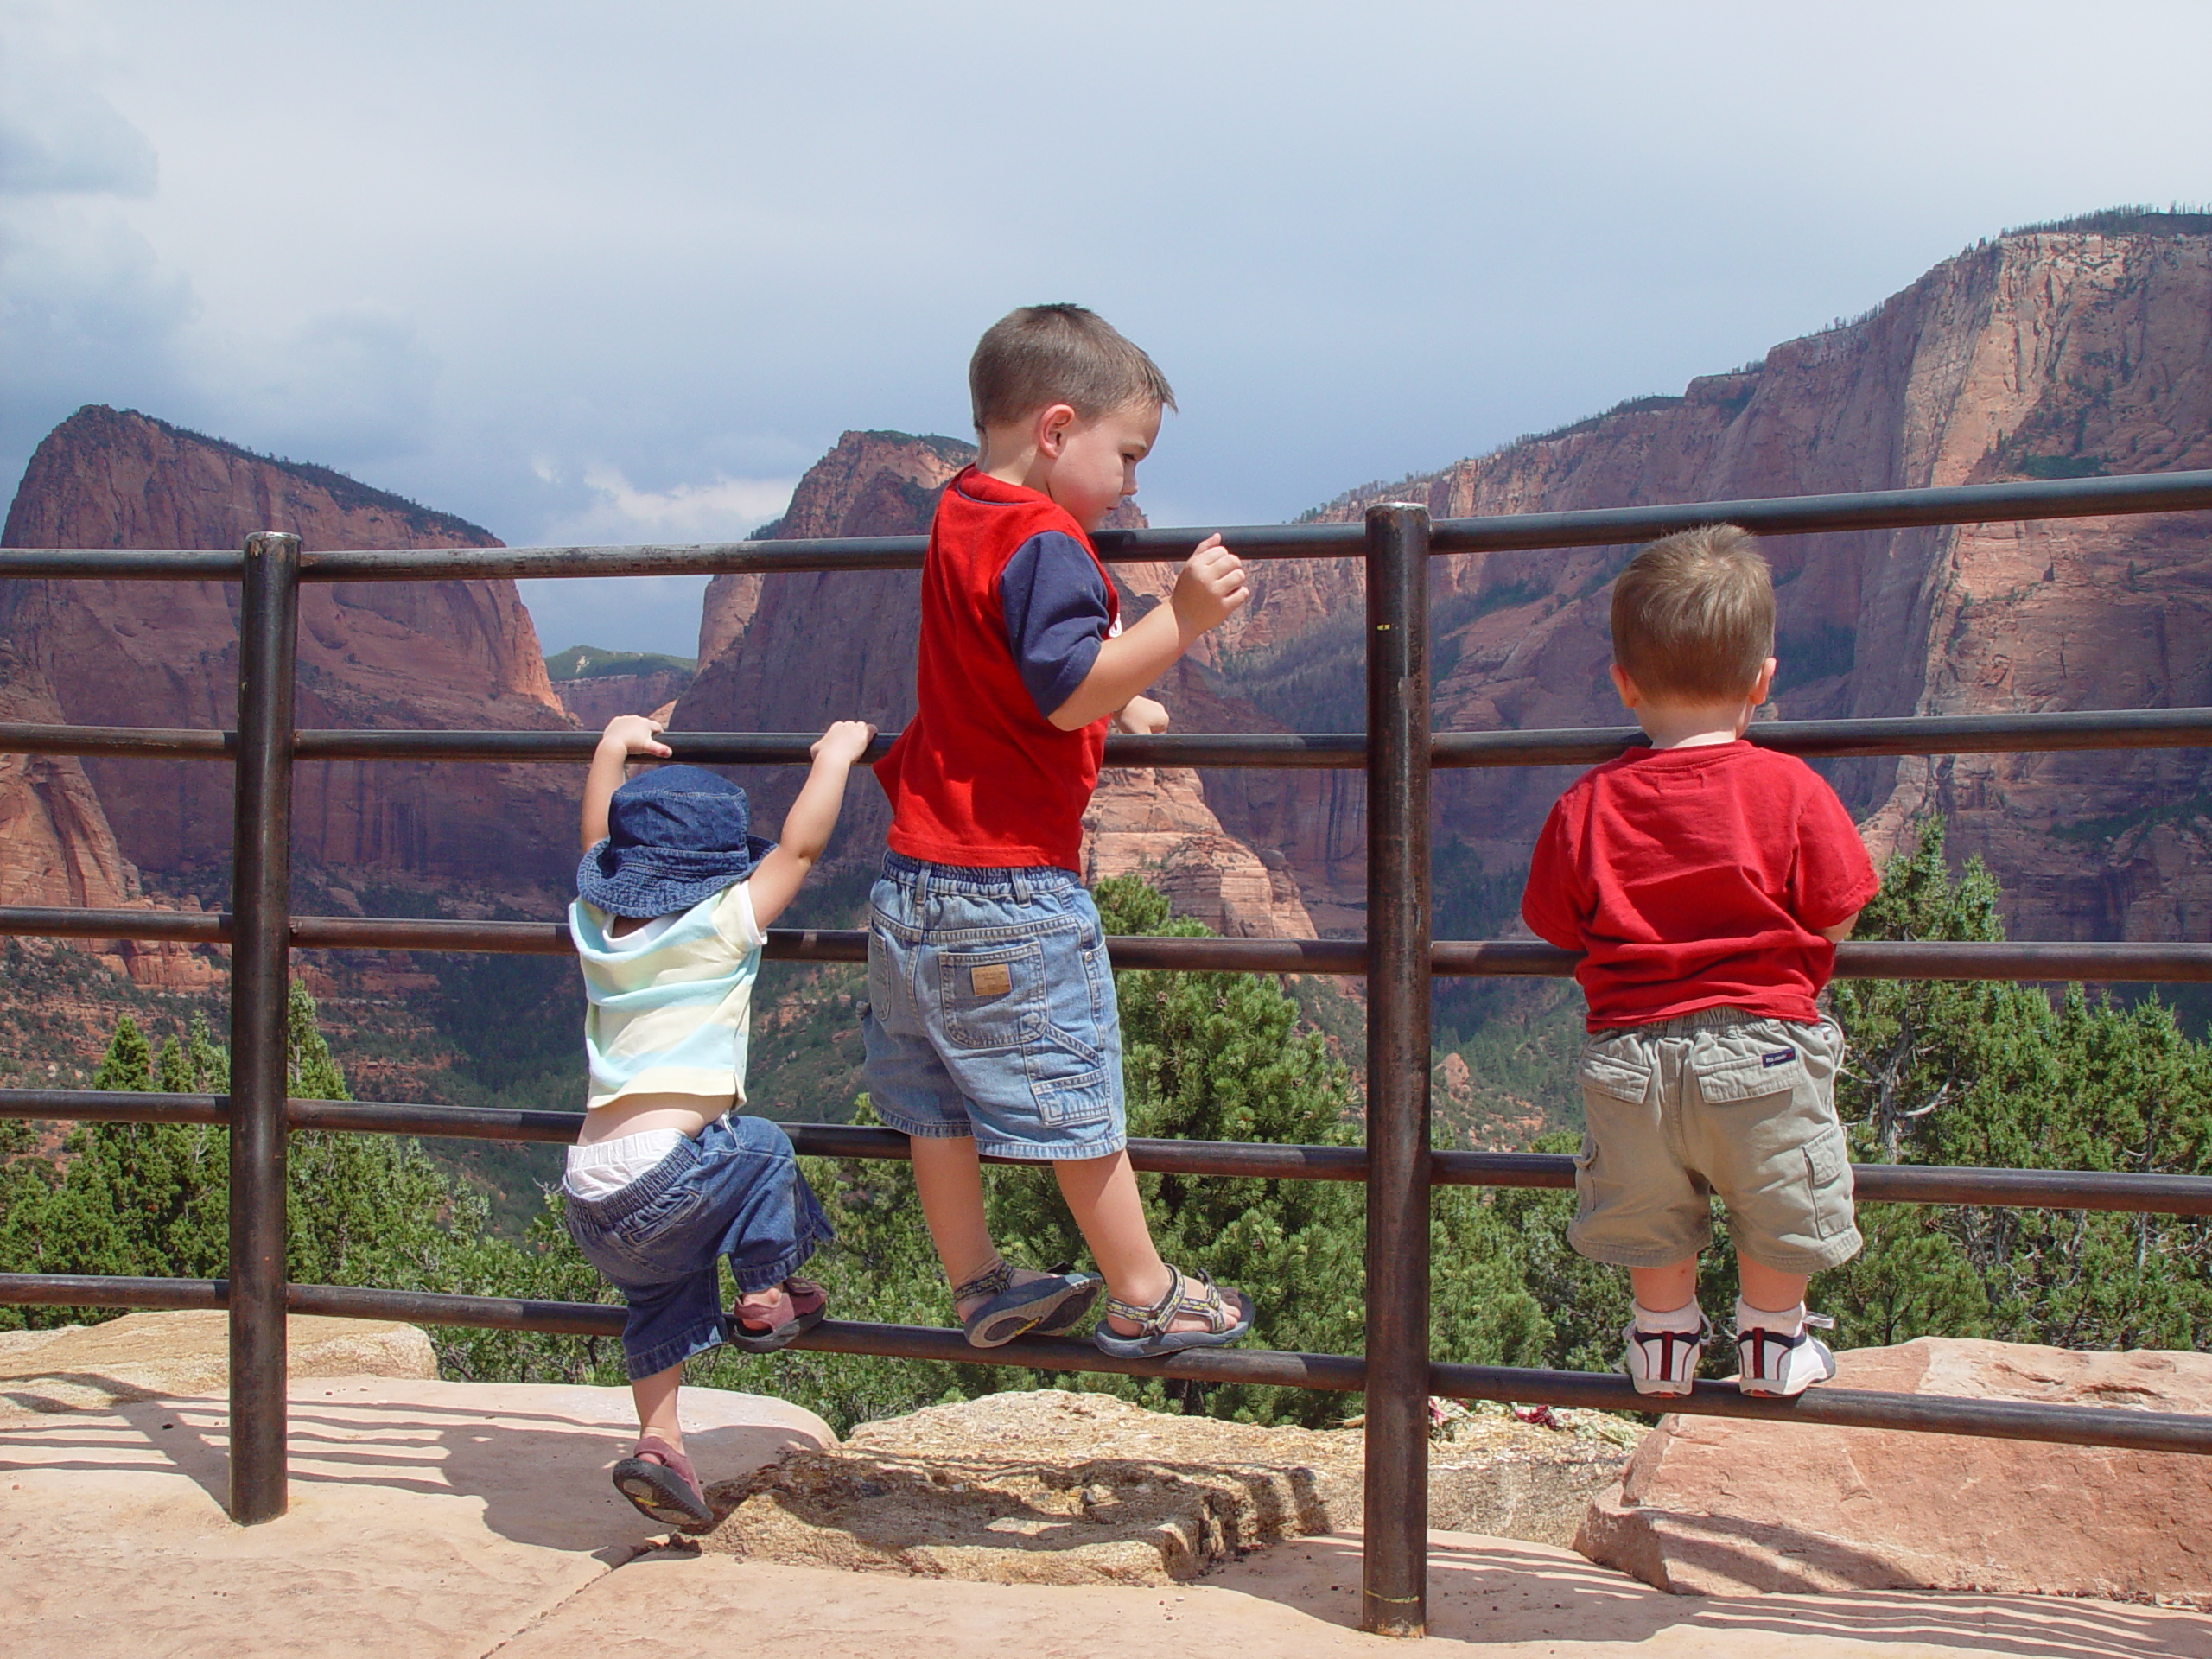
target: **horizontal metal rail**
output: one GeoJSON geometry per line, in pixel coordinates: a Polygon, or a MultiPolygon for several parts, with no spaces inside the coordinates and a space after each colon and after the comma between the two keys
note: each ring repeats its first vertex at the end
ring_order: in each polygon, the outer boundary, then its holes
{"type": "MultiPolygon", "coordinates": [[[[1759,723],[1745,734],[1758,747],[1808,758],[2212,747],[2212,707],[1970,715],[1922,715],[1759,723]]],[[[600,737],[592,731],[425,731],[314,729],[296,734],[296,759],[305,761],[588,764],[600,737]]],[[[1179,734],[1108,738],[1105,762],[1113,766],[1353,770],[1365,765],[1366,741],[1357,734],[1179,734]]],[[[1598,764],[1643,740],[1637,728],[1437,733],[1432,744],[1432,764],[1438,768],[1465,769],[1598,764]]],[[[0,724],[0,753],[67,754],[83,757],[225,760],[236,757],[236,734],[225,730],[0,724]]],[[[678,760],[715,764],[804,765],[818,734],[671,732],[664,738],[678,760]]],[[[866,758],[880,758],[899,734],[884,731],[870,744],[866,758]]]]}
{"type": "MultiPolygon", "coordinates": [[[[1823,1386],[1790,1400],[1755,1399],[1726,1382],[1699,1382],[1689,1395],[1668,1399],[1669,1413],[2113,1447],[2134,1451],[2212,1455],[2212,1417],[2139,1410],[1900,1394],[1823,1386]]],[[[993,1352],[990,1362],[1052,1372],[1108,1373],[1200,1382],[1357,1392],[1365,1387],[1366,1364],[1357,1357],[1234,1349],[1194,1350],[1158,1359],[1122,1359],[1077,1340],[1025,1338],[993,1352]]],[[[626,1316],[620,1306],[294,1283],[286,1287],[287,1310],[292,1313],[618,1338],[626,1316]]],[[[1433,1363],[1430,1391],[1444,1397],[1580,1407],[1618,1412],[1649,1411],[1652,1403],[1620,1375],[1433,1363]]],[[[0,1303],[151,1308],[219,1308],[227,1305],[226,1281],[48,1274],[0,1274],[0,1303]]],[[[797,1339],[792,1347],[806,1351],[957,1363],[976,1363],[977,1352],[957,1330],[831,1320],[797,1339]]]]}
{"type": "MultiPolygon", "coordinates": [[[[1856,1196],[1864,1201],[2054,1209],[2212,1217],[2212,1177],[2122,1172],[1862,1164],[1853,1166],[1856,1196]]],[[[573,1112],[295,1098],[287,1103],[290,1128],[572,1145],[584,1118],[573,1112]]],[[[1132,1163],[1141,1172],[1240,1179],[1363,1182],[1369,1171],[1365,1147],[1133,1137],[1128,1143],[1132,1163]]],[[[227,1122],[227,1096],[95,1090],[0,1089],[0,1118],[215,1124],[227,1122]]],[[[1438,1149],[1432,1154],[1432,1181],[1438,1185],[1565,1190],[1573,1186],[1573,1159],[1556,1154],[1438,1149]]],[[[912,1157],[908,1138],[890,1129],[837,1124],[785,1123],[794,1147],[802,1156],[900,1161],[912,1157]]],[[[1012,1165],[1038,1161],[986,1154],[985,1162],[1012,1165]]]]}
{"type": "MultiPolygon", "coordinates": [[[[2212,944],[2091,941],[1863,941],[1838,946],[1835,975],[1841,978],[2162,983],[2212,982],[2212,944]]],[[[574,950],[564,923],[309,916],[292,918],[291,942],[296,948],[569,955],[574,950]]],[[[1105,942],[1116,969],[1359,976],[1366,970],[1366,946],[1362,940],[1116,936],[1105,942]]],[[[231,941],[229,912],[0,906],[0,935],[221,944],[231,941]]],[[[1435,975],[1455,977],[1566,977],[1580,958],[1549,944],[1523,940],[1435,941],[1431,957],[1435,975]]],[[[867,934],[860,930],[769,930],[763,955],[772,961],[859,963],[866,960],[867,934]]]]}
{"type": "MultiPolygon", "coordinates": [[[[1998,521],[2139,514],[2212,508],[2212,470],[2109,478],[2032,481],[1497,516],[1434,521],[1430,546],[1438,554],[1627,544],[1700,524],[1726,521],[1767,535],[1870,531],[1998,521]]],[[[926,538],[906,536],[700,544],[308,551],[301,555],[301,580],[313,582],[515,579],[912,569],[919,565],[926,538]]],[[[238,580],[244,566],[240,553],[198,550],[47,549],[0,549],[0,579],[238,580]]],[[[1355,522],[1231,527],[1220,531],[1230,550],[1249,559],[1352,557],[1364,551],[1364,525],[1355,522]]],[[[1111,563],[1180,561],[1205,531],[1161,529],[1096,531],[1098,550],[1111,563]]]]}

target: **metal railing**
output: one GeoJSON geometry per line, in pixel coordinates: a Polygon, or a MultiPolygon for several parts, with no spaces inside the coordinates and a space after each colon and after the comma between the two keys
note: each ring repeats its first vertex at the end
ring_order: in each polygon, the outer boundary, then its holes
{"type": "MultiPolygon", "coordinates": [[[[1364,768],[1368,789],[1368,939],[1111,939],[1115,966],[1363,975],[1368,979],[1367,1140],[1363,1147],[1134,1141],[1138,1169],[1230,1177],[1361,1181],[1366,1188],[1368,1314],[1363,1357],[1209,1349],[1155,1360],[1116,1360],[1081,1342],[1025,1338],[1001,1357],[1033,1368],[1365,1392],[1367,1409],[1363,1626],[1416,1635],[1425,1628],[1429,1395],[1646,1409],[1624,1376],[1438,1363],[1428,1351],[1429,1192],[1433,1185],[1570,1187],[1570,1159],[1431,1148],[1429,988],[1435,976],[1560,976],[1572,970],[1567,953],[1520,941],[1433,941],[1429,924],[1429,785],[1434,768],[1589,764],[1616,754],[1630,731],[1431,733],[1427,575],[1433,554],[1625,543],[1701,524],[1728,521],[1772,535],[2212,508],[2212,472],[1439,521],[1402,504],[1370,508],[1363,521],[1225,531],[1226,544],[1246,558],[1360,557],[1365,565],[1368,734],[1116,737],[1110,765],[1364,768]]],[[[0,1116],[222,1124],[231,1130],[231,1278],[197,1281],[41,1274],[0,1275],[0,1302],[227,1309],[231,1332],[231,1515],[242,1524],[272,1519],[286,1508],[284,1324],[288,1311],[586,1335],[619,1333],[620,1308],[285,1281],[284,1139],[293,1128],[564,1143],[575,1136],[579,1114],[286,1098],[284,1003],[292,948],[567,952],[560,924],[292,916],[289,911],[290,780],[296,764],[339,760],[585,762],[594,734],[296,731],[292,713],[298,589],[301,582],[913,568],[924,550],[920,537],[659,547],[306,552],[289,534],[262,533],[239,552],[0,549],[0,579],[236,580],[243,584],[238,732],[0,725],[0,752],[230,760],[238,771],[231,913],[0,908],[0,934],[228,944],[232,950],[232,1091],[226,1096],[156,1096],[54,1090],[0,1090],[0,1116]]],[[[1699,1382],[1672,1412],[2212,1453],[2212,1417],[1822,1389],[1793,1400],[1754,1399],[1726,1383],[1699,1382]]],[[[1812,757],[2212,746],[2212,709],[1780,722],[1753,728],[1755,742],[1812,757]]],[[[2167,982],[2212,980],[2212,946],[2163,943],[1846,944],[1838,974],[1872,977],[2167,982]]],[[[1870,1200],[2212,1215],[2212,1177],[1859,1165],[1858,1194],[1870,1200]]],[[[963,1362],[974,1356],[957,1331],[828,1321],[798,1344],[823,1351],[963,1362]]],[[[812,734],[671,733],[671,747],[693,762],[804,763],[812,734]]],[[[885,1129],[787,1125],[802,1154],[889,1160],[908,1155],[905,1138],[885,1129]]],[[[766,956],[816,963],[864,960],[861,933],[777,929],[766,956]]],[[[1153,529],[1096,537],[1109,562],[1179,560],[1192,536],[1153,529]]]]}

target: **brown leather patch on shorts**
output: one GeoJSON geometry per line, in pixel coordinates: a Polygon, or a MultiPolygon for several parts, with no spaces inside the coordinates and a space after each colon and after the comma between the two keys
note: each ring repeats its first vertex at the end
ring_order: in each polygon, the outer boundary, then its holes
{"type": "Polygon", "coordinates": [[[997,963],[975,967],[969,970],[971,995],[977,997],[1000,996],[1008,994],[1012,988],[1010,968],[1005,963],[997,963]]]}

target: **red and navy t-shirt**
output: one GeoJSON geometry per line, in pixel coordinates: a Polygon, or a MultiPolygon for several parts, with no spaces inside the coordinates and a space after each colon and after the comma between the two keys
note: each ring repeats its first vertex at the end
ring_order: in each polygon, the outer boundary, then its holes
{"type": "Polygon", "coordinates": [[[1103,718],[1070,733],[1054,728],[1047,718],[1084,680],[1119,617],[1116,594],[1085,533],[1068,512],[1043,493],[1004,482],[970,467],[954,479],[939,500],[923,567],[916,715],[874,770],[892,803],[891,849],[924,861],[976,867],[1055,867],[1080,871],[1082,819],[1096,783],[1108,723],[1103,718]]]}
{"type": "Polygon", "coordinates": [[[1720,1006],[1806,1024],[1820,1018],[1814,1001],[1834,971],[1834,945],[1818,932],[1853,916],[1877,893],[1880,883],[1850,817],[1831,788],[1802,761],[1741,741],[1662,750],[1637,747],[1582,776],[1554,805],[1538,840],[1522,904],[1522,918],[1541,938],[1585,955],[1575,974],[1587,997],[1589,1030],[1645,1025],[1720,1006]]]}

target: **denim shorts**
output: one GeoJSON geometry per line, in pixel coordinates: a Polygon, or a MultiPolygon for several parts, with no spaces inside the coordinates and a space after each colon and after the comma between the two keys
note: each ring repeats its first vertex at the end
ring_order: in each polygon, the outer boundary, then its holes
{"type": "Polygon", "coordinates": [[[886,1125],[917,1138],[974,1137],[980,1153],[1029,1159],[1085,1160],[1117,1153],[1126,1141],[1118,1006],[1096,909],[1076,874],[1057,868],[989,868],[926,864],[893,853],[870,895],[866,1081],[872,1106],[886,1125]]]}
{"type": "Polygon", "coordinates": [[[1711,1242],[1710,1198],[1717,1192],[1726,1206],[1732,1241],[1742,1255],[1779,1272],[1808,1274],[1838,1265],[1859,1251],[1847,1145],[1833,1104],[1834,1078],[1844,1052],[1841,1033],[1830,1022],[1803,1026],[1724,1007],[1649,1025],[1595,1032],[1583,1048],[1579,1072],[1586,1108],[1586,1135],[1575,1160],[1579,1206],[1567,1238],[1580,1254],[1612,1265],[1648,1269],[1688,1260],[1711,1242]]]}
{"type": "Polygon", "coordinates": [[[570,1236],[590,1263],[624,1295],[628,1308],[622,1344],[632,1379],[654,1375],[726,1339],[716,1264],[727,1256],[741,1294],[771,1288],[796,1271],[833,1232],[796,1162],[788,1137],[779,1126],[765,1119],[730,1115],[717,1120],[627,1185],[602,1200],[566,1199],[570,1236]]]}

